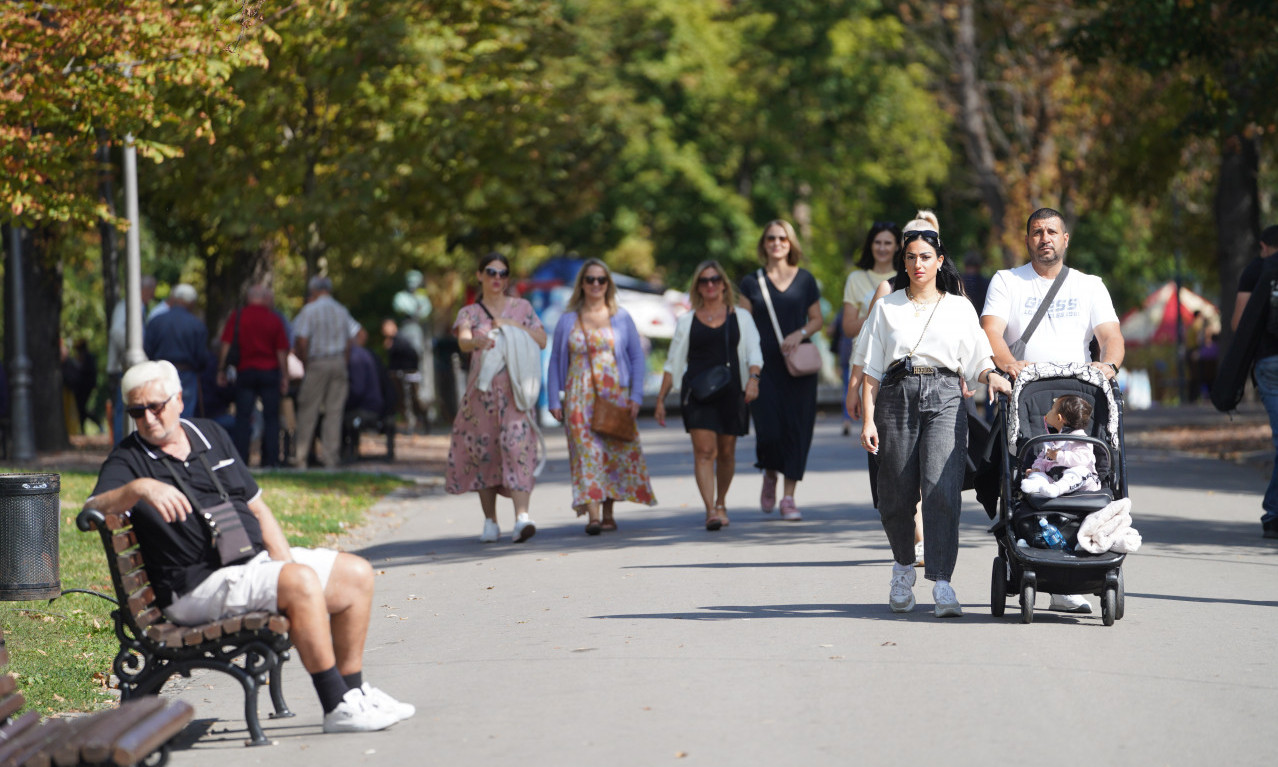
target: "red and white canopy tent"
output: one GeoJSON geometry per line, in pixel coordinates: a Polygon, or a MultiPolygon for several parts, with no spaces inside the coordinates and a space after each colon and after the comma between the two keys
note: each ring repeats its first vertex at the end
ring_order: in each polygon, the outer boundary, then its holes
{"type": "Polygon", "coordinates": [[[1221,320],[1219,311],[1211,302],[1187,288],[1181,287],[1178,302],[1174,282],[1168,282],[1151,293],[1145,300],[1142,307],[1128,312],[1121,320],[1121,328],[1126,344],[1133,345],[1175,343],[1177,338],[1176,319],[1178,310],[1186,333],[1192,323],[1195,311],[1200,312],[1207,322],[1209,332],[1215,334],[1220,332],[1221,320]]]}

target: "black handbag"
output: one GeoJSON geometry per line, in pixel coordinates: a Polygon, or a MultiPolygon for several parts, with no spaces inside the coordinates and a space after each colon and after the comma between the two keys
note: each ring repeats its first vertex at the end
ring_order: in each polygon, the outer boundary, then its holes
{"type": "Polygon", "coordinates": [[[257,551],[241,521],[239,513],[229,500],[229,496],[217,475],[209,464],[206,456],[202,452],[198,457],[215,484],[222,502],[207,508],[201,508],[187,485],[166,461],[165,465],[175,482],[186,496],[194,508],[198,517],[207,529],[218,554],[219,560],[223,567],[242,563],[253,557],[257,551]]]}
{"type": "Polygon", "coordinates": [[[726,355],[724,364],[715,366],[703,371],[689,383],[689,395],[693,400],[703,403],[713,400],[732,382],[733,372],[727,360],[731,358],[730,335],[728,320],[734,316],[731,310],[724,324],[725,349],[726,355]]]}

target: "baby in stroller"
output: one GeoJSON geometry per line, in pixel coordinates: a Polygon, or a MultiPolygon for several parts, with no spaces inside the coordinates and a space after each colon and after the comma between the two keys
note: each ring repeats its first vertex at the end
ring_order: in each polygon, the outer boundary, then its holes
{"type": "MultiPolygon", "coordinates": [[[[1021,492],[1042,497],[1053,498],[1073,492],[1094,492],[1101,488],[1093,447],[1087,442],[1071,440],[1043,442],[1038,454],[1021,483],[1021,492]]],[[[1086,430],[1093,408],[1081,395],[1065,394],[1054,399],[1051,409],[1043,419],[1048,431],[1073,436],[1087,436],[1086,430]]]]}

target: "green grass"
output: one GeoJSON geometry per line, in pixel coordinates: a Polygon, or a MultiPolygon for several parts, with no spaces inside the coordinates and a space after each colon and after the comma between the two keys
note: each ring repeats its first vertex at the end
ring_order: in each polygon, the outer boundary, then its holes
{"type": "MultiPolygon", "coordinates": [[[[113,604],[89,595],[72,593],[52,602],[0,602],[0,620],[10,658],[7,671],[16,674],[28,708],[46,714],[92,710],[109,705],[116,699],[108,689],[112,662],[118,647],[110,614],[113,604]]],[[[320,546],[363,523],[366,512],[381,496],[407,483],[392,476],[349,473],[265,473],[256,476],[265,498],[293,545],[320,546]]],[[[114,595],[104,551],[97,533],[82,533],[75,527],[75,518],[96,482],[96,473],[64,471],[61,475],[60,574],[62,589],[83,588],[114,595]]]]}

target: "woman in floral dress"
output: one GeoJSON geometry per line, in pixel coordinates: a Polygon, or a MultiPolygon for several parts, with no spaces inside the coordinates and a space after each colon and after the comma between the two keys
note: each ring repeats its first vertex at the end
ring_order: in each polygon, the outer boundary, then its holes
{"type": "Polygon", "coordinates": [[[489,336],[495,327],[517,327],[527,332],[543,349],[548,338],[529,301],[506,295],[511,271],[506,257],[492,252],[480,260],[477,275],[482,287],[481,299],[461,309],[453,326],[461,351],[471,353],[468,383],[452,428],[445,489],[450,494],[478,492],[485,521],[480,540],[486,543],[498,541],[500,534],[496,513],[496,499],[499,494],[512,498],[516,515],[512,541],[523,542],[535,535],[536,528],[528,514],[537,456],[537,437],[528,420],[529,415],[516,409],[509,372],[504,368],[496,374],[486,394],[475,386],[485,353],[496,345],[489,336]]]}
{"type": "Polygon", "coordinates": [[[614,513],[616,500],[656,505],[640,443],[605,437],[592,431],[590,425],[596,395],[630,407],[632,417],[637,415],[642,399],[645,357],[635,324],[627,312],[616,304],[616,288],[606,264],[597,259],[588,259],[579,272],[566,310],[556,327],[549,366],[547,392],[551,415],[565,424],[568,439],[573,490],[573,506],[579,516],[589,515],[585,531],[591,535],[617,529],[614,513]]]}

